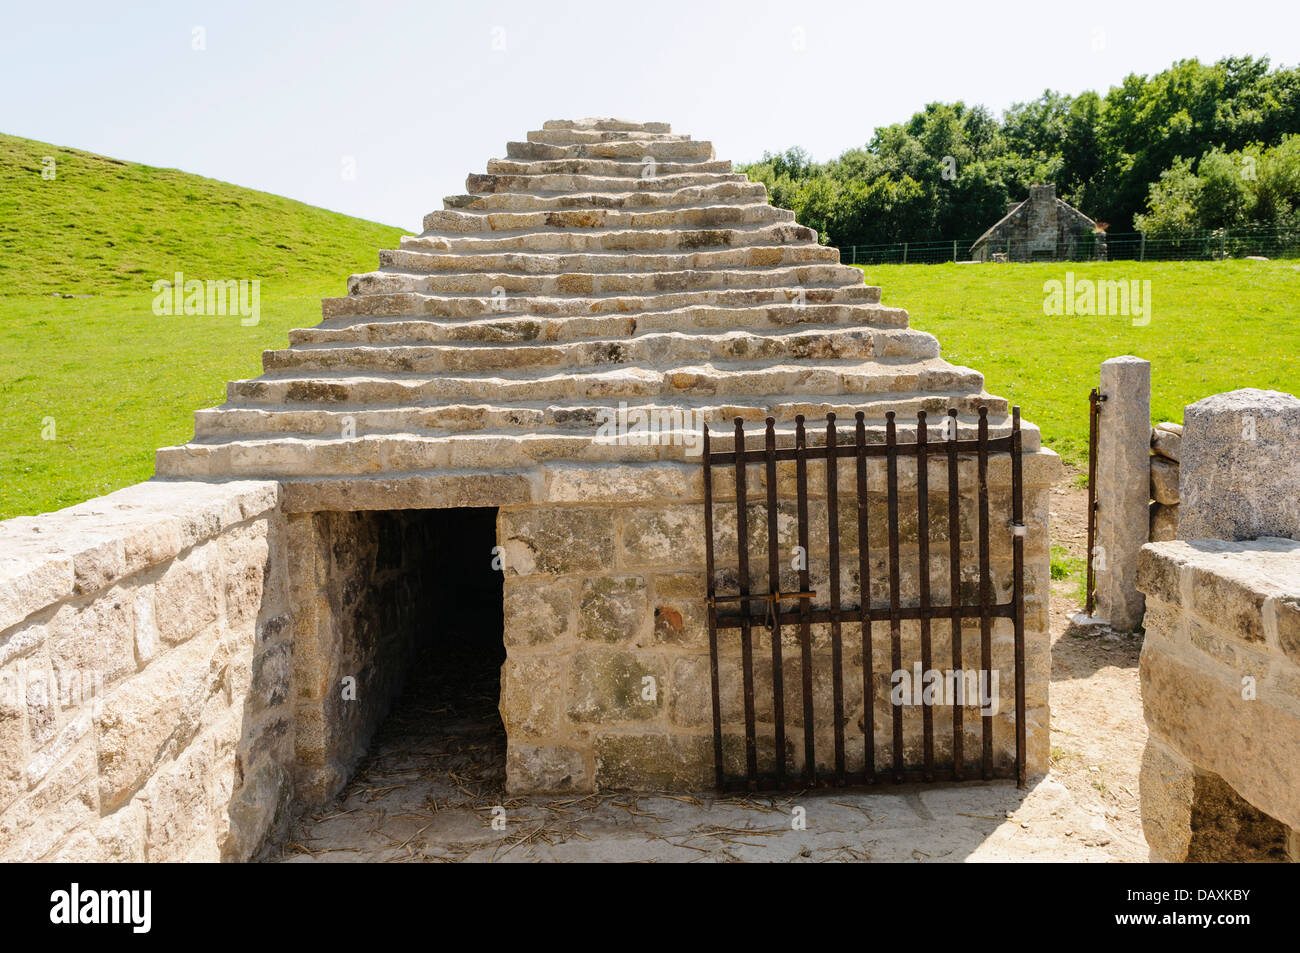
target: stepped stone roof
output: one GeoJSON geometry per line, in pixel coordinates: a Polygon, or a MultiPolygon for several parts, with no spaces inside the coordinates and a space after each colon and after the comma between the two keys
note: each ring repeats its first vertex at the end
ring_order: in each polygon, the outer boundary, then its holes
{"type": "MultiPolygon", "coordinates": [[[[423,233],[379,254],[379,270],[350,277],[345,297],[325,299],[320,325],[290,332],[288,348],[265,352],[261,377],[230,382],[225,404],[197,412],[194,441],[157,452],[159,477],[316,479],[523,472],[554,461],[621,464],[690,459],[690,448],[675,440],[612,442],[593,439],[612,414],[659,411],[661,421],[682,417],[689,429],[702,417],[727,432],[735,415],[758,424],[770,414],[786,429],[799,412],[815,418],[864,410],[875,440],[887,410],[897,411],[903,429],[924,409],[932,418],[956,407],[963,436],[972,435],[979,405],[988,405],[992,434],[1009,430],[1008,402],[985,393],[979,372],[942,361],[935,337],[909,328],[906,311],[881,304],[881,293],[788,212],[768,204],[766,189],[714,157],[713,144],[671,132],[667,124],[592,119],[549,121],[467,179],[467,194],[445,198],[444,209],[425,216],[423,233]]],[[[1037,447],[1035,430],[1026,428],[1025,450],[1037,447]]]]}

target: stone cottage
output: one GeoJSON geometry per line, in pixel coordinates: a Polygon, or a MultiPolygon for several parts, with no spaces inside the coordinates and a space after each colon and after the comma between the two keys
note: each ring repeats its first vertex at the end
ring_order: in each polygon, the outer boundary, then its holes
{"type": "MultiPolygon", "coordinates": [[[[850,602],[870,567],[869,610],[884,604],[894,624],[875,626],[876,681],[848,672],[862,661],[856,631],[840,659],[838,627],[814,626],[804,657],[788,652],[790,692],[802,681],[820,721],[788,736],[792,763],[814,738],[820,759],[844,729],[873,736],[878,759],[952,761],[955,734],[912,709],[890,735],[889,674],[930,652],[942,663],[971,619],[956,609],[930,626],[926,599],[1002,606],[965,636],[1004,677],[995,713],[970,712],[965,750],[1006,778],[1022,746],[1029,775],[1048,769],[1048,491],[1060,464],[1028,423],[1014,439],[1018,452],[976,462],[971,440],[1009,438],[1014,420],[1007,400],[986,393],[981,373],[943,361],[937,343],[849,266],[704,143],[652,122],[548,121],[424,219],[424,232],[379,255],[380,270],[350,278],[346,296],[324,300],[322,323],[290,334],[288,348],[266,352],[260,378],[230,382],[224,405],[197,413],[194,441],[158,451],[156,479],[58,513],[0,524],[0,674],[28,680],[82,667],[104,675],[91,699],[0,706],[0,855],[17,858],[246,859],[297,810],[327,801],[346,781],[403,682],[418,640],[489,640],[501,647],[500,710],[507,738],[506,787],[514,792],[713,788],[716,750],[733,762],[751,692],[734,673],[743,649],[733,629],[718,637],[719,677],[710,678],[711,592],[738,568],[737,483],[704,482],[700,439],[706,423],[720,452],[739,418],[760,448],[766,419],[779,446],[790,447],[799,415],[822,421],[808,442],[825,444],[827,414],[864,422],[867,498],[841,512],[900,527],[863,553],[846,533],[838,582],[850,602]],[[933,452],[922,475],[916,458],[876,452],[889,435],[915,441],[921,412],[931,413],[933,452]],[[705,492],[718,508],[715,577],[706,577],[705,492]],[[466,623],[461,607],[494,601],[499,615],[466,623]],[[1004,611],[1023,567],[1023,617],[1004,611]],[[712,697],[727,744],[715,750],[712,697]],[[1023,500],[1013,499],[1012,473],[1023,468],[1023,500]],[[833,691],[841,721],[822,721],[833,691]],[[1016,695],[1027,720],[1018,739],[1016,695]],[[1022,501],[1023,523],[1006,517],[1022,501]]],[[[770,519],[786,567],[799,541],[812,582],[780,582],[806,591],[824,613],[829,582],[827,472],[824,457],[751,471],[747,514],[770,519]],[[806,514],[763,509],[767,485],[788,508],[795,482],[808,485],[806,514]],[[808,516],[812,541],[791,539],[808,516]]],[[[760,747],[769,737],[773,674],[757,666],[760,747]]],[[[838,472],[847,494],[855,477],[851,463],[838,472]]]]}
{"type": "Polygon", "coordinates": [[[1106,260],[1105,235],[1094,221],[1056,196],[1055,184],[1031,185],[1029,197],[1022,201],[1010,203],[1007,214],[976,240],[970,251],[971,258],[980,261],[1001,260],[1021,262],[1071,260],[1106,260]]]}

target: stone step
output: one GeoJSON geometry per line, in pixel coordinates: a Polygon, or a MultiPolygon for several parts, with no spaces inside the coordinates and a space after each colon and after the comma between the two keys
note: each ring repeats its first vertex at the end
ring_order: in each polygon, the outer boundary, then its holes
{"type": "Polygon", "coordinates": [[[691,305],[744,306],[782,304],[801,306],[819,304],[878,303],[880,288],[862,285],[828,287],[784,288],[738,288],[656,293],[647,295],[565,296],[539,295],[503,295],[483,296],[403,292],[327,298],[322,301],[322,318],[373,316],[430,317],[483,317],[525,314],[537,316],[586,315],[672,310],[691,305]]]}
{"type": "Polygon", "coordinates": [[[369,375],[321,372],[280,373],[228,384],[228,400],[244,404],[275,404],[284,402],[417,404],[435,401],[493,401],[664,398],[724,396],[734,398],[790,393],[817,395],[881,395],[899,391],[982,392],[984,379],[978,372],[934,358],[920,361],[828,361],[803,365],[776,362],[764,365],[714,362],[665,370],[626,365],[606,370],[583,369],[545,376],[447,374],[435,377],[393,373],[369,375]]]}
{"type": "Polygon", "coordinates": [[[348,295],[388,294],[400,292],[491,295],[514,294],[547,295],[583,294],[588,295],[626,294],[648,295],[664,291],[677,291],[742,288],[763,288],[855,285],[862,284],[864,276],[862,270],[845,265],[827,263],[783,268],[747,269],[682,270],[669,272],[528,274],[502,272],[422,273],[388,269],[351,276],[348,281],[348,295]]]}
{"type": "Polygon", "coordinates": [[[714,228],[724,226],[753,225],[794,221],[794,212],[762,203],[678,207],[641,211],[608,208],[569,209],[548,211],[471,211],[448,209],[431,212],[423,218],[424,232],[459,235],[473,233],[515,232],[546,228],[571,229],[625,229],[714,228]]]}
{"type": "Polygon", "coordinates": [[[527,142],[561,146],[579,144],[587,144],[622,141],[648,142],[689,141],[691,136],[664,132],[652,132],[645,130],[604,130],[572,128],[568,129],[547,129],[531,131],[526,134],[527,142]]]}
{"type": "Polygon", "coordinates": [[[573,402],[557,403],[533,402],[511,405],[449,403],[423,406],[376,407],[363,405],[304,409],[269,409],[231,405],[196,411],[196,437],[214,442],[232,437],[266,439],[282,433],[309,436],[340,436],[349,431],[359,434],[390,433],[460,433],[475,430],[594,433],[604,423],[616,418],[630,425],[653,416],[656,421],[705,420],[720,437],[739,415],[750,431],[771,416],[777,420],[779,430],[789,432],[798,413],[806,416],[812,444],[822,444],[827,412],[836,413],[841,429],[854,427],[854,413],[863,410],[870,443],[882,442],[886,410],[897,412],[900,439],[914,440],[917,411],[925,410],[929,416],[931,440],[939,439],[939,429],[950,408],[959,411],[958,438],[976,437],[978,407],[986,405],[993,420],[1007,413],[1007,401],[987,394],[957,394],[891,395],[885,400],[829,401],[794,396],[777,398],[777,403],[697,401],[668,404],[652,401],[609,403],[573,402]]]}
{"type": "Polygon", "coordinates": [[[599,252],[685,251],[770,245],[815,244],[818,237],[813,229],[792,222],[711,229],[674,228],[592,229],[521,231],[481,235],[474,234],[402,236],[399,244],[402,249],[430,251],[452,251],[473,254],[500,252],[599,252]]]}
{"type": "Polygon", "coordinates": [[[509,159],[537,161],[588,158],[634,160],[639,162],[648,157],[656,160],[667,160],[683,163],[694,161],[710,161],[714,159],[714,151],[712,142],[688,140],[681,141],[660,140],[656,141],[616,141],[560,145],[523,141],[508,142],[506,153],[509,159]]]}
{"type": "MultiPolygon", "coordinates": [[[[468,320],[394,318],[366,320],[332,319],[312,328],[290,330],[290,346],[325,343],[404,344],[448,342],[511,343],[572,341],[602,337],[629,337],[639,331],[692,329],[700,331],[747,330],[757,332],[795,328],[867,327],[891,331],[899,340],[912,335],[932,336],[907,328],[908,316],[905,310],[872,304],[740,308],[711,308],[697,306],[635,317],[614,315],[549,318],[513,317],[468,320]]],[[[890,347],[880,353],[890,356],[898,356],[890,347]]]]}
{"type": "Polygon", "coordinates": [[[544,344],[529,342],[524,344],[466,343],[368,346],[349,343],[324,343],[265,351],[262,362],[266,373],[290,370],[424,373],[428,374],[593,368],[605,365],[643,364],[658,367],[707,362],[866,360],[881,356],[888,345],[896,357],[917,360],[938,357],[937,340],[923,333],[890,341],[890,332],[866,328],[834,328],[793,331],[781,334],[756,334],[746,331],[710,332],[656,331],[620,339],[600,339],[544,344]]]}
{"type": "Polygon", "coordinates": [[[764,183],[735,182],[727,181],[660,190],[620,190],[610,189],[549,193],[530,191],[516,191],[448,196],[444,200],[445,209],[475,212],[516,212],[543,211],[547,212],[604,209],[647,210],[735,204],[766,203],[767,193],[764,183]]]}
{"type": "Polygon", "coordinates": [[[632,253],[596,252],[557,254],[506,251],[481,254],[466,253],[458,254],[423,251],[413,246],[379,252],[380,267],[402,271],[425,273],[450,272],[507,272],[523,274],[669,272],[675,271],[786,266],[814,263],[839,263],[839,251],[831,247],[805,243],[794,245],[771,245],[673,253],[632,253]]]}
{"type": "MultiPolygon", "coordinates": [[[[233,475],[298,476],[328,476],[375,472],[391,473],[418,470],[515,470],[552,462],[609,462],[700,461],[702,428],[683,419],[681,428],[672,420],[651,439],[629,437],[630,429],[621,433],[610,428],[601,434],[585,433],[502,431],[491,430],[450,434],[365,432],[357,428],[354,435],[275,435],[264,438],[249,437],[161,449],[155,458],[159,477],[206,475],[210,472],[233,475]]],[[[735,444],[729,422],[717,421],[722,425],[715,433],[717,449],[725,451],[735,444]]],[[[824,441],[825,420],[810,422],[809,442],[814,446],[824,441]]],[[[990,436],[1009,434],[1011,421],[1003,417],[989,420],[990,436]]],[[[790,444],[794,428],[785,421],[777,431],[780,444],[790,444]]],[[[840,430],[847,436],[851,416],[840,430]]],[[[959,437],[970,435],[969,421],[964,434],[959,426],[959,437]]],[[[872,434],[878,443],[879,427],[872,427],[872,434]]],[[[755,444],[762,438],[756,431],[755,444]]]]}
{"type": "Polygon", "coordinates": [[[685,162],[669,160],[655,161],[653,165],[642,161],[643,157],[639,156],[633,159],[576,158],[530,160],[516,159],[490,159],[485,167],[488,174],[511,175],[573,174],[641,179],[680,174],[733,173],[733,166],[729,160],[720,160],[685,162]]]}
{"type": "Polygon", "coordinates": [[[656,175],[643,176],[639,170],[635,176],[617,175],[556,174],[470,174],[466,180],[466,191],[475,195],[484,195],[514,192],[536,194],[584,192],[607,193],[645,193],[670,192],[684,188],[728,184],[751,184],[746,174],[726,172],[687,172],[668,174],[656,169],[656,175]]]}
{"type": "Polygon", "coordinates": [[[639,122],[607,117],[589,117],[581,119],[546,120],[543,124],[543,130],[588,130],[611,131],[637,131],[657,133],[671,133],[671,125],[663,122],[639,122]]]}

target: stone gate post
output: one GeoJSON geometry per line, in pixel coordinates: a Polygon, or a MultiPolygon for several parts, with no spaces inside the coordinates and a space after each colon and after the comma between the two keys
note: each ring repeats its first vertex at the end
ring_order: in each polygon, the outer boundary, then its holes
{"type": "Polygon", "coordinates": [[[1096,577],[1096,614],[1116,630],[1131,632],[1143,623],[1144,597],[1137,587],[1137,569],[1140,550],[1148,542],[1150,487],[1150,363],[1134,356],[1120,356],[1103,362],[1100,372],[1100,390],[1104,401],[1100,418],[1097,454],[1097,542],[1092,555],[1096,577]]]}

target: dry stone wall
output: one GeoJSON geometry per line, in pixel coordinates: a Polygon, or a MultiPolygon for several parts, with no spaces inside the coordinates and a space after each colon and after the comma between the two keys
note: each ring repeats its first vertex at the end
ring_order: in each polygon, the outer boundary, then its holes
{"type": "Polygon", "coordinates": [[[237,482],[220,485],[148,482],[48,515],[0,523],[0,858],[7,860],[244,860],[253,855],[265,837],[289,819],[293,749],[290,615],[284,521],[279,512],[279,488],[274,482],[237,482]]]}

